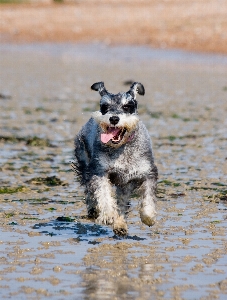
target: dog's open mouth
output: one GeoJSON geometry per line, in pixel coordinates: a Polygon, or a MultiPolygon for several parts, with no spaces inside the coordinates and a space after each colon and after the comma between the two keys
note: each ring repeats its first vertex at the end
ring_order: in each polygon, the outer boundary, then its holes
{"type": "Polygon", "coordinates": [[[124,128],[111,127],[107,127],[106,132],[101,134],[101,140],[103,143],[107,143],[111,140],[112,143],[116,144],[120,143],[123,138],[126,131],[126,129],[124,128]]]}

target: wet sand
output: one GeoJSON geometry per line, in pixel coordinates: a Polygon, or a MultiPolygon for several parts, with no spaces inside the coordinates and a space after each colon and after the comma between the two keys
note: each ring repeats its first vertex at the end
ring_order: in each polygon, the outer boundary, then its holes
{"type": "Polygon", "coordinates": [[[227,264],[227,217],[226,213],[227,189],[227,131],[227,101],[227,58],[222,56],[202,55],[171,51],[160,51],[142,47],[110,47],[100,44],[77,45],[69,44],[35,44],[31,45],[0,45],[1,80],[0,85],[1,125],[0,136],[0,223],[1,271],[0,294],[2,299],[178,299],[226,299],[227,288],[226,268],[227,264]],[[73,138],[89,117],[91,112],[97,109],[98,95],[90,90],[91,84],[103,79],[107,88],[113,92],[128,89],[127,81],[140,81],[145,85],[146,97],[138,97],[140,118],[145,122],[152,139],[155,158],[159,171],[157,210],[158,214],[157,223],[151,228],[141,225],[138,213],[138,203],[136,198],[131,199],[132,209],[128,218],[129,235],[125,240],[114,236],[110,227],[97,225],[87,219],[83,192],[75,178],[70,166],[73,156],[73,138]]]}

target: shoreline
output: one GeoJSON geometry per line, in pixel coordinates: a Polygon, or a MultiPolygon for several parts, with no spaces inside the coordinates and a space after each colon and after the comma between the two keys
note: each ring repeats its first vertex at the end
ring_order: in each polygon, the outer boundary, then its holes
{"type": "Polygon", "coordinates": [[[39,53],[44,55],[57,56],[66,58],[89,59],[96,59],[106,61],[110,60],[112,61],[116,60],[116,56],[118,61],[127,60],[130,62],[133,60],[144,61],[150,61],[169,62],[201,64],[213,65],[213,64],[226,66],[227,62],[227,55],[220,53],[213,53],[190,51],[183,49],[169,49],[171,48],[164,49],[156,48],[146,45],[109,45],[102,43],[90,42],[86,43],[76,42],[32,42],[28,43],[0,43],[0,52],[12,51],[20,53],[39,53]]]}

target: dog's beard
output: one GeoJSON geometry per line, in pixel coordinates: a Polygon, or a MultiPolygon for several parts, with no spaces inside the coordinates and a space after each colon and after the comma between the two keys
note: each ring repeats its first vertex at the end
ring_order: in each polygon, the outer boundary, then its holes
{"type": "Polygon", "coordinates": [[[132,140],[135,131],[138,123],[139,119],[137,115],[131,115],[121,114],[117,116],[120,118],[119,122],[115,125],[111,124],[109,120],[113,115],[108,113],[104,115],[103,116],[101,112],[97,111],[92,114],[92,116],[96,122],[97,122],[101,129],[101,134],[100,138],[101,142],[109,146],[114,147],[119,147],[124,144],[132,140]]]}

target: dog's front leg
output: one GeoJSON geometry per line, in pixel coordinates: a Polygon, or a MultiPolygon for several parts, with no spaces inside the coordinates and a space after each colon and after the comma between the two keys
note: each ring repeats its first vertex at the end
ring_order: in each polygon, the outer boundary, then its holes
{"type": "Polygon", "coordinates": [[[92,215],[96,218],[98,223],[109,224],[113,224],[116,219],[118,218],[118,214],[116,201],[112,195],[112,188],[109,180],[107,177],[94,175],[88,183],[87,186],[87,195],[86,204],[87,202],[88,215],[92,215]]]}
{"type": "Polygon", "coordinates": [[[153,226],[155,222],[156,211],[155,208],[155,199],[156,183],[156,179],[154,178],[147,178],[142,184],[140,188],[142,198],[141,199],[140,217],[142,222],[147,225],[149,226],[153,226]]]}

